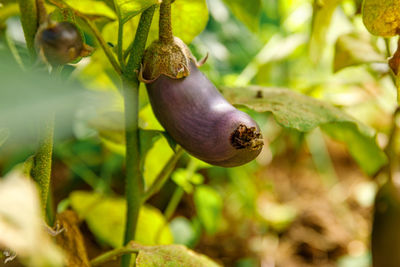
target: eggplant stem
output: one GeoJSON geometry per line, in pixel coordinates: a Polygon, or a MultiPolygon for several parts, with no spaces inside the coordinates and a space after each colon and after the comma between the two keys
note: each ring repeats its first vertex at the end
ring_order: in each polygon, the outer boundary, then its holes
{"type": "MultiPolygon", "coordinates": [[[[139,129],[138,122],[139,86],[140,82],[135,74],[135,70],[139,69],[144,53],[145,47],[156,5],[153,5],[142,13],[132,46],[134,51],[129,58],[122,77],[123,83],[125,114],[126,159],[126,200],[127,204],[126,215],[126,221],[124,239],[124,245],[128,244],[131,240],[134,240],[139,213],[141,207],[143,203],[142,198],[144,191],[144,179],[140,169],[141,156],[140,151],[139,129]]],[[[131,255],[124,255],[121,260],[121,267],[130,267],[131,255]]]]}
{"type": "Polygon", "coordinates": [[[171,13],[171,0],[163,0],[160,6],[159,30],[159,39],[163,44],[173,43],[174,39],[172,30],[171,13]]]}

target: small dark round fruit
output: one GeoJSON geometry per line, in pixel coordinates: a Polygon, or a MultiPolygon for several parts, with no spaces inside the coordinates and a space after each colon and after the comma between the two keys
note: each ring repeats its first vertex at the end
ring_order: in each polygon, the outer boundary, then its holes
{"type": "Polygon", "coordinates": [[[153,82],[147,84],[147,90],[154,113],[161,124],[176,142],[192,155],[210,164],[226,167],[232,167],[244,164],[256,158],[263,148],[263,142],[259,127],[255,121],[247,114],[234,108],[218,91],[212,83],[200,72],[195,64],[190,62],[190,75],[180,79],[173,79],[162,74],[153,82]]]}
{"type": "Polygon", "coordinates": [[[63,65],[75,60],[80,56],[84,48],[84,44],[81,36],[79,31],[75,25],[69,22],[52,22],[39,29],[38,33],[36,34],[35,41],[36,47],[39,53],[42,53],[46,61],[53,65],[63,65]]]}

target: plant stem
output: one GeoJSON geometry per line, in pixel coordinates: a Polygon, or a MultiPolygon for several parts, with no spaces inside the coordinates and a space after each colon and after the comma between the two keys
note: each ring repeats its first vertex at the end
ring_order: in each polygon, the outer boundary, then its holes
{"type": "Polygon", "coordinates": [[[178,148],[176,152],[170,159],[166,164],[150,187],[148,189],[144,194],[143,197],[143,202],[145,202],[152,196],[160,190],[170,176],[170,175],[174,169],[179,159],[183,154],[184,150],[182,148],[178,148]]]}
{"type": "Polygon", "coordinates": [[[101,265],[105,263],[123,255],[135,253],[139,253],[139,249],[138,248],[134,248],[131,243],[128,243],[126,246],[109,251],[97,257],[90,262],[92,267],[101,265]]]}
{"type": "Polygon", "coordinates": [[[18,3],[19,3],[20,15],[27,47],[29,51],[32,61],[34,62],[36,58],[36,53],[34,45],[35,36],[38,26],[38,16],[36,0],[19,0],[18,3]]]}
{"type": "Polygon", "coordinates": [[[97,28],[91,20],[84,15],[76,12],[77,15],[85,21],[85,22],[91,30],[94,35],[99,43],[104,52],[111,64],[115,71],[120,75],[122,74],[121,68],[117,61],[116,60],[112,52],[107,44],[101,35],[97,28]]]}
{"type": "MultiPolygon", "coordinates": [[[[154,5],[142,13],[134,41],[133,47],[134,54],[129,58],[128,63],[123,74],[123,85],[125,112],[125,125],[126,147],[126,192],[127,208],[125,232],[124,243],[125,244],[134,239],[135,235],[136,227],[140,209],[142,202],[142,196],[144,189],[144,181],[140,169],[140,154],[139,131],[138,123],[139,101],[139,81],[134,71],[139,68],[143,56],[152,19],[155,9],[154,5]]],[[[121,262],[121,267],[130,267],[130,255],[123,255],[121,262]]]]}
{"type": "Polygon", "coordinates": [[[47,19],[47,12],[45,6],[44,0],[36,0],[37,9],[38,23],[39,26],[44,23],[47,19]]]}
{"type": "Polygon", "coordinates": [[[160,6],[160,10],[159,29],[159,40],[163,43],[169,43],[173,42],[172,24],[171,19],[171,0],[163,0],[160,6]]]}
{"type": "Polygon", "coordinates": [[[123,27],[124,25],[121,20],[119,20],[118,25],[118,42],[117,46],[118,52],[117,50],[118,58],[119,62],[122,69],[124,69],[125,62],[123,54],[123,27]]]}
{"type": "Polygon", "coordinates": [[[128,60],[124,74],[128,79],[134,81],[139,85],[139,82],[137,78],[137,74],[135,73],[140,67],[143,56],[148,35],[150,28],[156,5],[153,5],[146,10],[142,13],[134,40],[132,46],[132,51],[131,55],[128,60]]]}
{"type": "Polygon", "coordinates": [[[46,120],[43,125],[39,130],[39,147],[34,158],[34,165],[32,171],[32,176],[34,180],[38,183],[41,200],[41,204],[44,214],[46,214],[46,209],[48,197],[50,181],[51,172],[52,156],[53,146],[54,124],[54,115],[50,115],[46,120]]]}

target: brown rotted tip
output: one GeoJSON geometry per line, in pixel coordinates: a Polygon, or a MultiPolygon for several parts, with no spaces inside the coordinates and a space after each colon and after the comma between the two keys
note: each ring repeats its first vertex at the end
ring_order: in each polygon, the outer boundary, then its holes
{"type": "Polygon", "coordinates": [[[241,149],[258,150],[262,148],[264,144],[262,137],[262,135],[259,130],[255,127],[248,127],[244,124],[240,124],[233,132],[231,136],[231,145],[237,149],[241,149]]]}

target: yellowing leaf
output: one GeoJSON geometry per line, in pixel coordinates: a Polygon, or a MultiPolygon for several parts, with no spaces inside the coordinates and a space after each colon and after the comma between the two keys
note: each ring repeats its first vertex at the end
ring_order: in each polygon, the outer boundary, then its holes
{"type": "Polygon", "coordinates": [[[136,260],[136,267],[147,267],[164,266],[177,267],[181,266],[190,267],[219,267],[220,265],[212,261],[212,260],[205,256],[194,252],[181,245],[173,245],[151,246],[144,246],[137,244],[132,244],[132,247],[139,250],[136,260]]]}
{"type": "Polygon", "coordinates": [[[363,7],[363,21],[366,27],[372,34],[385,37],[389,37],[397,35],[399,33],[400,23],[400,2],[397,0],[365,0],[363,7]]]}
{"type": "Polygon", "coordinates": [[[315,1],[314,8],[314,17],[312,27],[312,31],[309,49],[311,58],[316,64],[320,60],[322,52],[323,52],[326,45],[326,39],[328,30],[330,26],[333,14],[337,6],[341,0],[326,0],[321,2],[322,5],[316,4],[321,1],[315,1]]]}
{"type": "MultiPolygon", "coordinates": [[[[93,192],[76,191],[70,194],[71,204],[73,208],[87,223],[93,234],[101,241],[111,246],[116,247],[122,246],[126,212],[126,204],[125,199],[118,197],[109,197],[93,192]]],[[[173,242],[173,236],[161,212],[155,208],[147,205],[141,207],[138,222],[136,240],[141,243],[146,245],[163,244],[169,244],[173,242]]]]}
{"type": "Polygon", "coordinates": [[[224,0],[225,4],[229,7],[234,15],[247,26],[250,30],[254,32],[258,30],[259,26],[259,25],[261,6],[262,5],[261,0],[224,0]]]}
{"type": "Polygon", "coordinates": [[[87,15],[100,16],[106,17],[110,19],[116,19],[117,17],[113,10],[109,7],[103,2],[102,1],[84,0],[66,0],[62,1],[58,0],[53,0],[56,2],[62,2],[66,3],[69,7],[82,13],[87,15]]]}

